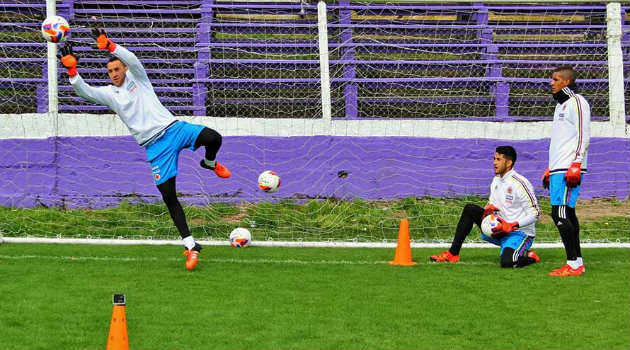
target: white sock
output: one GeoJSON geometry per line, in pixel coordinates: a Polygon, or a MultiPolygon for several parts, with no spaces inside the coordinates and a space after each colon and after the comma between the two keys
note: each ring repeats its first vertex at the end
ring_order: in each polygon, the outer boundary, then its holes
{"type": "Polygon", "coordinates": [[[570,266],[572,267],[570,268],[576,269],[580,266],[577,261],[578,260],[567,260],[567,264],[570,266]]]}
{"type": "Polygon", "coordinates": [[[583,264],[583,262],[582,257],[577,257],[577,262],[578,266],[582,266],[583,264]]]}
{"type": "Polygon", "coordinates": [[[214,168],[216,165],[216,160],[209,160],[205,158],[204,159],[204,163],[208,166],[212,168],[214,168]]]}
{"type": "Polygon", "coordinates": [[[183,240],[185,247],[189,250],[190,250],[194,247],[196,243],[193,237],[194,236],[189,236],[183,239],[183,240]]]}

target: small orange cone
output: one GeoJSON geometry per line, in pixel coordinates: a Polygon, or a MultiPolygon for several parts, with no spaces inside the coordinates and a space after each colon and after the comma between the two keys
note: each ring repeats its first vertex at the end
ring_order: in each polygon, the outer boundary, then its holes
{"type": "Polygon", "coordinates": [[[110,328],[107,343],[106,350],[129,350],[127,326],[127,322],[125,312],[125,307],[126,303],[124,294],[114,294],[113,299],[113,310],[110,324],[110,328]]]}
{"type": "Polygon", "coordinates": [[[399,233],[398,237],[397,246],[395,254],[394,260],[388,263],[392,265],[405,266],[410,266],[418,264],[412,261],[411,249],[410,244],[409,223],[408,219],[402,219],[400,223],[399,233]]]}

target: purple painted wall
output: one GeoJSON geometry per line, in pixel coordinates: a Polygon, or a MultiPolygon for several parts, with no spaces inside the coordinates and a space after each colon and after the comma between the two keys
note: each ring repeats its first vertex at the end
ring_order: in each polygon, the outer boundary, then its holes
{"type": "MultiPolygon", "coordinates": [[[[518,151],[516,169],[532,181],[538,196],[548,195],[540,186],[540,175],[546,167],[548,139],[510,142],[480,139],[455,140],[446,139],[398,137],[318,137],[225,137],[219,159],[231,169],[233,176],[229,179],[219,179],[212,173],[197,166],[204,151],[182,150],[177,185],[183,202],[201,204],[216,201],[255,201],[286,198],[317,198],[332,197],[343,198],[387,199],[413,196],[440,196],[487,195],[492,175],[492,158],[496,145],[512,144],[518,151]],[[267,194],[257,189],[256,182],[259,173],[269,169],[275,170],[282,176],[282,187],[277,193],[267,194]],[[338,177],[340,171],[347,173],[346,177],[338,177]]],[[[153,184],[150,168],[145,159],[144,149],[140,148],[131,137],[35,139],[0,140],[0,206],[32,207],[37,205],[97,208],[115,204],[125,198],[131,201],[160,201],[159,193],[153,184]]],[[[630,141],[622,138],[593,138],[589,152],[589,174],[583,184],[581,198],[605,197],[628,198],[630,190],[630,141]]]]}

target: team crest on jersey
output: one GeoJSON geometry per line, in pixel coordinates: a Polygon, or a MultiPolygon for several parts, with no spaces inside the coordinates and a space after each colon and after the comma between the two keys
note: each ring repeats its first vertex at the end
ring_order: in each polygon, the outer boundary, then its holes
{"type": "Polygon", "coordinates": [[[510,194],[512,194],[513,190],[511,186],[510,185],[507,189],[507,193],[510,194]]]}
{"type": "Polygon", "coordinates": [[[559,119],[562,120],[564,119],[565,115],[564,113],[560,113],[559,115],[559,119]]]}
{"type": "Polygon", "coordinates": [[[155,181],[159,181],[161,179],[161,175],[159,173],[155,173],[154,175],[154,179],[155,181]]]}
{"type": "Polygon", "coordinates": [[[135,83],[134,81],[130,81],[126,88],[130,93],[132,91],[136,89],[135,83]]]}

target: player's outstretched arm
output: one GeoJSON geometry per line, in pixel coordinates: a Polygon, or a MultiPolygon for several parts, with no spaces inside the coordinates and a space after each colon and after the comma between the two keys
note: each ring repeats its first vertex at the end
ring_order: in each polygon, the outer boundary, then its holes
{"type": "Polygon", "coordinates": [[[87,100],[93,102],[108,105],[111,98],[105,88],[96,88],[89,85],[82,79],[77,70],[77,66],[79,59],[73,51],[73,45],[69,42],[67,42],[60,50],[58,57],[62,64],[67,70],[70,80],[71,85],[77,94],[87,100]]]}
{"type": "Polygon", "coordinates": [[[107,50],[122,61],[137,78],[149,80],[147,74],[142,64],[139,60],[136,55],[122,46],[113,42],[107,35],[103,28],[92,28],[92,35],[96,42],[96,47],[101,50],[107,50]]]}

